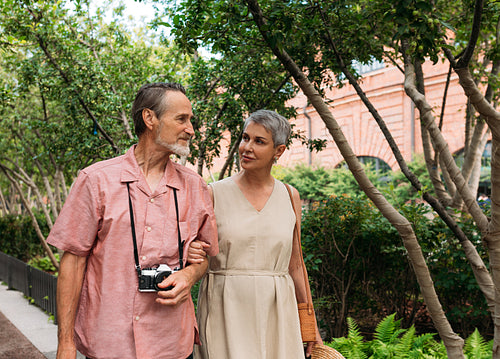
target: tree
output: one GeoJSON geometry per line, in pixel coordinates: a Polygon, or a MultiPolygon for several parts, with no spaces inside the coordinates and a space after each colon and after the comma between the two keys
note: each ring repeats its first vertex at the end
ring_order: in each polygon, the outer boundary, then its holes
{"type": "MultiPolygon", "coordinates": [[[[10,203],[10,209],[21,200],[23,209],[32,217],[34,227],[38,227],[33,211],[38,209],[44,213],[50,229],[67,195],[67,188],[80,169],[95,161],[121,153],[135,141],[129,118],[130,107],[138,87],[149,81],[180,81],[189,61],[171,46],[147,42],[144,32],[132,32],[121,25],[119,11],[109,23],[105,23],[101,13],[91,14],[87,2],[78,2],[71,11],[65,2],[26,1],[2,0],[0,4],[0,27],[3,31],[0,40],[2,54],[0,58],[2,77],[0,111],[2,115],[0,171],[11,185],[2,187],[2,203],[10,203]]],[[[45,241],[45,234],[38,230],[39,239],[57,268],[58,264],[45,241]]]]}
{"type": "MultiPolygon", "coordinates": [[[[494,96],[498,81],[498,30],[498,3],[490,3],[483,9],[482,0],[473,5],[466,1],[445,2],[437,1],[433,3],[417,0],[385,1],[254,1],[203,1],[183,1],[180,10],[204,7],[205,13],[199,17],[188,11],[179,11],[178,17],[185,17],[183,30],[196,28],[201,33],[200,40],[206,45],[218,44],[222,34],[229,34],[235,45],[241,39],[263,39],[298,85],[324,121],[360,187],[398,231],[407,250],[423,295],[435,326],[446,345],[449,357],[463,358],[463,340],[454,333],[443,312],[415,235],[408,220],[389,204],[384,197],[367,178],[344,136],[323,96],[325,86],[335,87],[338,75],[342,74],[356,90],[381,128],[404,174],[416,189],[423,192],[423,197],[437,212],[458,238],[473,269],[477,280],[489,304],[495,322],[498,305],[494,282],[496,266],[492,266],[491,276],[471,242],[455,223],[446,206],[461,207],[463,203],[476,222],[490,250],[490,265],[498,262],[495,236],[498,211],[492,208],[492,219],[490,223],[477,204],[468,182],[486,136],[480,121],[486,121],[492,133],[493,149],[496,141],[494,131],[499,114],[495,107],[489,104],[499,101],[494,96]],[[420,112],[426,160],[434,191],[424,190],[418,179],[408,168],[382,118],[363,93],[353,62],[368,63],[374,59],[394,61],[405,75],[405,90],[420,112]],[[467,129],[474,128],[474,133],[467,135],[466,158],[462,171],[456,166],[425,97],[425,86],[421,70],[423,61],[438,61],[445,53],[453,69],[459,76],[465,92],[479,117],[470,110],[467,129]],[[468,68],[479,37],[482,41],[476,58],[483,61],[474,63],[482,68],[475,79],[468,68]],[[483,95],[477,85],[486,80],[488,84],[483,95]],[[455,65],[455,57],[463,51],[461,59],[455,65]],[[216,13],[216,22],[209,14],[216,13]],[[440,174],[448,181],[443,184],[440,174]]],[[[499,335],[495,329],[494,357],[499,357],[499,335]]],[[[498,184],[492,180],[493,203],[498,193],[498,184]]]]}

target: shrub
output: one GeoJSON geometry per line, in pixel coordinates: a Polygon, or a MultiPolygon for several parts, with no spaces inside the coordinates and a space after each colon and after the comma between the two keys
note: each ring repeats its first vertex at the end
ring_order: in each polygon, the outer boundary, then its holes
{"type": "MultiPolygon", "coordinates": [[[[48,256],[40,257],[42,256],[35,256],[35,257],[29,260],[28,263],[31,266],[40,270],[50,273],[57,274],[57,269],[52,262],[48,256]]],[[[54,255],[56,258],[59,263],[59,253],[55,253],[54,255]]]]}
{"type": "MultiPolygon", "coordinates": [[[[345,335],[346,319],[349,315],[354,318],[366,332],[373,332],[376,322],[389,313],[397,312],[405,327],[415,324],[418,332],[435,331],[420,294],[419,287],[399,235],[367,198],[344,195],[331,197],[313,203],[308,211],[304,211],[302,223],[302,239],[304,256],[314,294],[319,322],[326,339],[345,335]]],[[[399,208],[412,225],[426,259],[444,310],[454,329],[467,337],[476,327],[486,334],[491,324],[485,299],[478,287],[469,264],[459,244],[451,232],[440,219],[432,216],[427,205],[416,201],[411,201],[399,208]]],[[[472,240],[486,261],[486,254],[470,217],[457,216],[459,224],[472,240]]]]}
{"type": "MultiPolygon", "coordinates": [[[[36,233],[30,217],[26,216],[8,215],[0,217],[0,251],[26,262],[30,259],[38,255],[44,255],[44,250],[36,233]]],[[[45,216],[36,213],[36,217],[43,233],[46,235],[48,234],[48,226],[46,225],[45,216]]]]}
{"type": "MultiPolygon", "coordinates": [[[[345,319],[350,315],[361,321],[363,317],[369,318],[372,322],[393,311],[408,312],[408,307],[418,296],[418,288],[413,274],[407,260],[405,252],[398,234],[395,230],[368,200],[362,197],[333,196],[321,201],[313,203],[311,209],[304,213],[302,224],[302,241],[306,264],[311,280],[311,286],[317,299],[316,306],[321,327],[325,332],[327,338],[345,335],[345,319]]],[[[363,327],[368,327],[374,323],[363,323],[363,327]]]]}

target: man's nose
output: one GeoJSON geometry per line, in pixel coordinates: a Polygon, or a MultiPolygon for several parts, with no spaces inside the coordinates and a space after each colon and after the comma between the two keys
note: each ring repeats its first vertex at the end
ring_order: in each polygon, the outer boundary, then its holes
{"type": "Polygon", "coordinates": [[[192,125],[191,121],[188,121],[187,126],[186,124],[185,132],[189,134],[190,136],[194,136],[195,132],[194,131],[193,125],[192,125]]]}

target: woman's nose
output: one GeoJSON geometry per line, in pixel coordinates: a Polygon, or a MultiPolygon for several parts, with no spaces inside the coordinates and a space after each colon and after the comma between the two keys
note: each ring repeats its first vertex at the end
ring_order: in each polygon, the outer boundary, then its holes
{"type": "Polygon", "coordinates": [[[244,150],[247,152],[253,151],[253,144],[251,140],[248,140],[244,142],[244,150]]]}

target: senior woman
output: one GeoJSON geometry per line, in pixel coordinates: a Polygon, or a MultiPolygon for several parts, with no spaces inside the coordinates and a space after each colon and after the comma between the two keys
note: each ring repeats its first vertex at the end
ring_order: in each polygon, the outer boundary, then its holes
{"type": "MultiPolygon", "coordinates": [[[[304,359],[304,348],[301,337],[297,306],[297,302],[306,302],[308,288],[305,284],[302,259],[298,242],[292,239],[296,218],[300,218],[300,199],[298,191],[292,188],[293,198],[297,212],[294,212],[289,194],[284,184],[271,175],[272,166],[284,152],[291,132],[290,123],[274,111],[260,110],[251,114],[245,122],[239,153],[242,170],[233,176],[211,184],[210,188],[213,199],[219,237],[219,254],[209,259],[209,269],[202,281],[200,288],[197,313],[202,346],[195,346],[194,357],[202,359],[304,359]]],[[[190,247],[189,254],[190,260],[195,261],[203,257],[202,244],[198,242],[190,247]]],[[[306,347],[308,357],[314,343],[310,342],[306,347]]],[[[322,341],[316,328],[317,343],[322,341]]]]}

